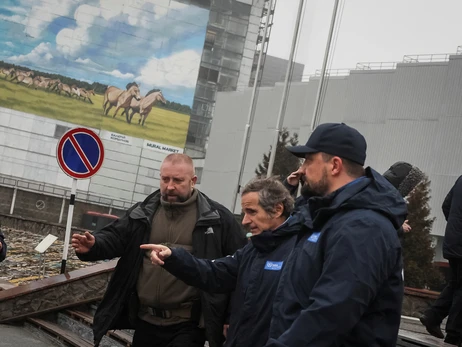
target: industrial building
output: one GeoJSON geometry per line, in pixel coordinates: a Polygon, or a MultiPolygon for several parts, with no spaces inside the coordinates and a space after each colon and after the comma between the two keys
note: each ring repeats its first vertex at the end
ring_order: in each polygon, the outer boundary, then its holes
{"type": "MultiPolygon", "coordinates": [[[[408,161],[422,169],[431,179],[431,213],[436,218],[433,228],[434,242],[438,241],[436,260],[441,260],[441,241],[444,234],[445,222],[441,207],[444,198],[456,180],[462,173],[462,163],[456,155],[462,146],[462,57],[460,48],[455,53],[418,56],[406,56],[399,63],[359,63],[356,68],[349,71],[329,71],[326,90],[323,94],[320,123],[333,122],[344,122],[358,129],[366,138],[368,145],[366,164],[383,173],[395,161],[408,161]]],[[[215,115],[202,177],[201,190],[232,209],[233,192],[237,184],[238,166],[251,95],[250,87],[247,91],[218,93],[215,115]]],[[[279,83],[272,87],[265,87],[260,89],[242,185],[255,176],[254,170],[268,151],[273,140],[278,110],[282,96],[283,84],[279,83]]],[[[291,84],[284,124],[290,132],[298,132],[301,144],[305,142],[309,134],[319,80],[319,76],[313,76],[306,82],[295,82],[291,84]]],[[[239,199],[235,213],[240,211],[239,199]]]]}

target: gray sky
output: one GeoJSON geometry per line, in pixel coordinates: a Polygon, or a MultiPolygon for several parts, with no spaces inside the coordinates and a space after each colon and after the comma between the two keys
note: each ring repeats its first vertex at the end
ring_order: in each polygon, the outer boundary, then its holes
{"type": "MultiPolygon", "coordinates": [[[[331,69],[354,68],[358,62],[381,62],[402,61],[404,55],[425,54],[454,53],[462,42],[462,0],[345,0],[339,31],[333,58],[331,69]]],[[[321,68],[334,2],[333,0],[308,0],[305,12],[296,60],[305,64],[305,76],[321,68]]],[[[284,58],[288,58],[299,0],[278,0],[268,52],[269,54],[284,58]]],[[[339,15],[343,7],[339,6],[339,15]]]]}

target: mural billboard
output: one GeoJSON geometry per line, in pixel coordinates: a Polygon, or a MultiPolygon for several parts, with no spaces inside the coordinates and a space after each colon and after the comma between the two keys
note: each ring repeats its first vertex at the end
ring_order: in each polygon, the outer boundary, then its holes
{"type": "Polygon", "coordinates": [[[103,129],[113,133],[139,138],[184,148],[188,129],[190,109],[192,105],[208,20],[209,10],[205,8],[170,0],[2,0],[0,4],[0,106],[28,113],[94,128],[103,129]]]}

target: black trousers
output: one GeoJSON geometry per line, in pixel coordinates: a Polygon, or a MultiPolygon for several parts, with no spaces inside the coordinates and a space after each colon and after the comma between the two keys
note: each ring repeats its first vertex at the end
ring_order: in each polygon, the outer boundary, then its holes
{"type": "Polygon", "coordinates": [[[205,343],[205,330],[198,327],[197,323],[189,322],[181,323],[169,326],[159,326],[150,324],[142,320],[138,320],[134,334],[132,347],[203,347],[205,343]]]}
{"type": "Polygon", "coordinates": [[[436,301],[434,303],[425,313],[432,324],[439,325],[445,317],[448,317],[446,328],[446,340],[455,341],[460,341],[462,337],[462,259],[448,259],[451,272],[451,279],[436,301]]]}

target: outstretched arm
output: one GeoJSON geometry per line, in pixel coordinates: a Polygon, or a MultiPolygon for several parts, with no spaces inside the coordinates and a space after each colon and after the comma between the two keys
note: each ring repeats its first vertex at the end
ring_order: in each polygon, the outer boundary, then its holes
{"type": "Polygon", "coordinates": [[[208,292],[221,293],[227,293],[233,291],[235,287],[237,279],[239,266],[239,260],[243,250],[238,250],[234,255],[214,260],[198,259],[182,248],[177,248],[171,249],[162,245],[147,244],[139,246],[143,249],[151,251],[150,257],[153,264],[162,266],[172,274],[187,284],[201,289],[208,292]]]}
{"type": "Polygon", "coordinates": [[[137,207],[138,203],[126,212],[124,216],[116,220],[98,231],[91,233],[87,232],[83,235],[75,234],[72,237],[72,245],[79,259],[85,261],[94,261],[98,260],[111,259],[122,256],[125,252],[128,241],[128,237],[130,237],[129,228],[130,221],[129,219],[129,215],[133,209],[137,207]]]}

